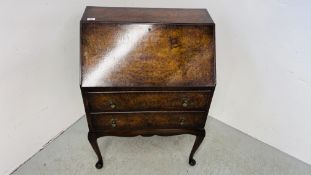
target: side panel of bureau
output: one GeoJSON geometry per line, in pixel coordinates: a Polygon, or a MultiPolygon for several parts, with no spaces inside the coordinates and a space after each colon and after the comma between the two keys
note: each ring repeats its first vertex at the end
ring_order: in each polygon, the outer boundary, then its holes
{"type": "Polygon", "coordinates": [[[174,92],[168,91],[149,91],[141,92],[137,91],[135,92],[88,92],[87,97],[89,105],[89,110],[92,112],[131,111],[155,111],[160,110],[165,111],[175,111],[184,110],[205,111],[208,109],[212,96],[212,91],[195,91],[191,92],[185,91],[174,92]]]}
{"type": "Polygon", "coordinates": [[[144,129],[169,129],[173,128],[186,129],[193,129],[204,128],[205,123],[207,115],[205,112],[140,112],[136,113],[112,113],[92,114],[90,115],[91,121],[95,131],[108,130],[114,129],[117,130],[121,129],[121,130],[144,129]]]}

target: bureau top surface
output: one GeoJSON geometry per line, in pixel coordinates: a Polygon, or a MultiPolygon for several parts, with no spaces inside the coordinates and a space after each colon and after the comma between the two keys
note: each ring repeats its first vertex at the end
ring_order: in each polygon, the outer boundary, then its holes
{"type": "Polygon", "coordinates": [[[84,22],[93,21],[97,22],[124,23],[163,23],[196,24],[201,24],[199,23],[208,24],[213,24],[213,21],[210,16],[206,9],[190,9],[156,8],[136,8],[114,7],[100,7],[88,6],[85,11],[82,17],[81,21],[84,22]]]}
{"type": "MultiPolygon", "coordinates": [[[[81,23],[80,37],[81,77],[81,87],[161,87],[212,87],[216,85],[215,64],[215,36],[214,25],[191,24],[187,25],[180,24],[150,23],[103,23],[94,21],[90,22],[81,23]]],[[[183,15],[187,14],[187,10],[183,9],[175,9],[171,10],[165,9],[142,9],[141,11],[136,8],[131,8],[127,10],[124,8],[106,8],[88,7],[83,18],[92,14],[99,16],[101,20],[105,19],[110,20],[123,19],[140,21],[149,20],[166,20],[165,16],[169,14],[175,14],[177,21],[180,19],[176,14],[180,11],[183,15]],[[148,16],[150,17],[140,19],[139,16],[148,16]],[[123,14],[118,18],[118,12],[123,14]],[[135,13],[140,14],[135,17],[135,13]]],[[[203,14],[202,10],[194,11],[199,16],[203,14]]]]}

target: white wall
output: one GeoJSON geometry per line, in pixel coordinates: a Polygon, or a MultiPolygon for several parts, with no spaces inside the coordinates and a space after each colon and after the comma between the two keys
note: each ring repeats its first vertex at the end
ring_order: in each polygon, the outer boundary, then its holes
{"type": "Polygon", "coordinates": [[[78,67],[79,61],[78,45],[79,17],[83,8],[79,6],[74,6],[70,8],[70,3],[61,3],[61,1],[10,1],[7,2],[1,1],[0,6],[1,28],[0,26],[0,78],[0,117],[0,174],[8,174],[27,159],[35,153],[46,143],[60,132],[66,128],[83,115],[83,107],[80,95],[78,67]]]}
{"type": "Polygon", "coordinates": [[[78,61],[79,55],[78,42],[79,20],[86,5],[111,6],[170,7],[197,8],[208,8],[216,24],[217,32],[217,62],[218,84],[211,110],[210,115],[277,148],[306,162],[311,163],[311,105],[311,53],[310,44],[311,38],[310,1],[306,0],[291,1],[287,0],[238,0],[234,1],[216,0],[181,0],[177,1],[155,0],[99,0],[95,1],[59,0],[30,0],[26,1],[8,0],[1,0],[0,5],[1,26],[0,31],[0,73],[1,77],[0,92],[0,174],[8,174],[36,152],[48,141],[75,121],[84,113],[78,85],[78,61]]]}
{"type": "Polygon", "coordinates": [[[208,6],[217,24],[217,60],[218,84],[210,115],[252,136],[310,164],[311,163],[311,80],[311,1],[305,0],[263,0],[251,1],[247,0],[229,1],[215,1],[208,6]]]}

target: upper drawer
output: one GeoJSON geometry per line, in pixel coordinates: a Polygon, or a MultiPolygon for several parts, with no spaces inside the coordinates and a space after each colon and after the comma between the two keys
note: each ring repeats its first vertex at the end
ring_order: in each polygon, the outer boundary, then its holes
{"type": "Polygon", "coordinates": [[[157,110],[166,111],[181,111],[185,110],[204,111],[208,109],[212,96],[212,91],[201,91],[189,92],[185,91],[175,92],[166,91],[162,92],[155,91],[157,92],[88,92],[87,97],[89,109],[90,112],[96,112],[119,111],[159,111],[157,110]]]}

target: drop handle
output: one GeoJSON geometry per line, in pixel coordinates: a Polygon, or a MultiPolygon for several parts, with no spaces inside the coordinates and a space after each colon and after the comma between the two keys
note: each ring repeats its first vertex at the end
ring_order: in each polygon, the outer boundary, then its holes
{"type": "Polygon", "coordinates": [[[185,121],[184,117],[180,117],[179,122],[179,123],[182,127],[184,124],[184,119],[185,121]]]}
{"type": "Polygon", "coordinates": [[[186,98],[183,98],[182,103],[183,108],[184,107],[188,107],[188,101],[190,101],[186,98]]]}
{"type": "Polygon", "coordinates": [[[112,118],[111,123],[112,128],[113,128],[117,127],[116,120],[117,119],[113,119],[112,118]]]}
{"type": "Polygon", "coordinates": [[[110,107],[113,109],[115,109],[116,105],[115,104],[111,104],[110,107]]]}
{"type": "Polygon", "coordinates": [[[116,108],[116,104],[112,102],[110,102],[110,107],[111,109],[115,109],[116,108]]]}

